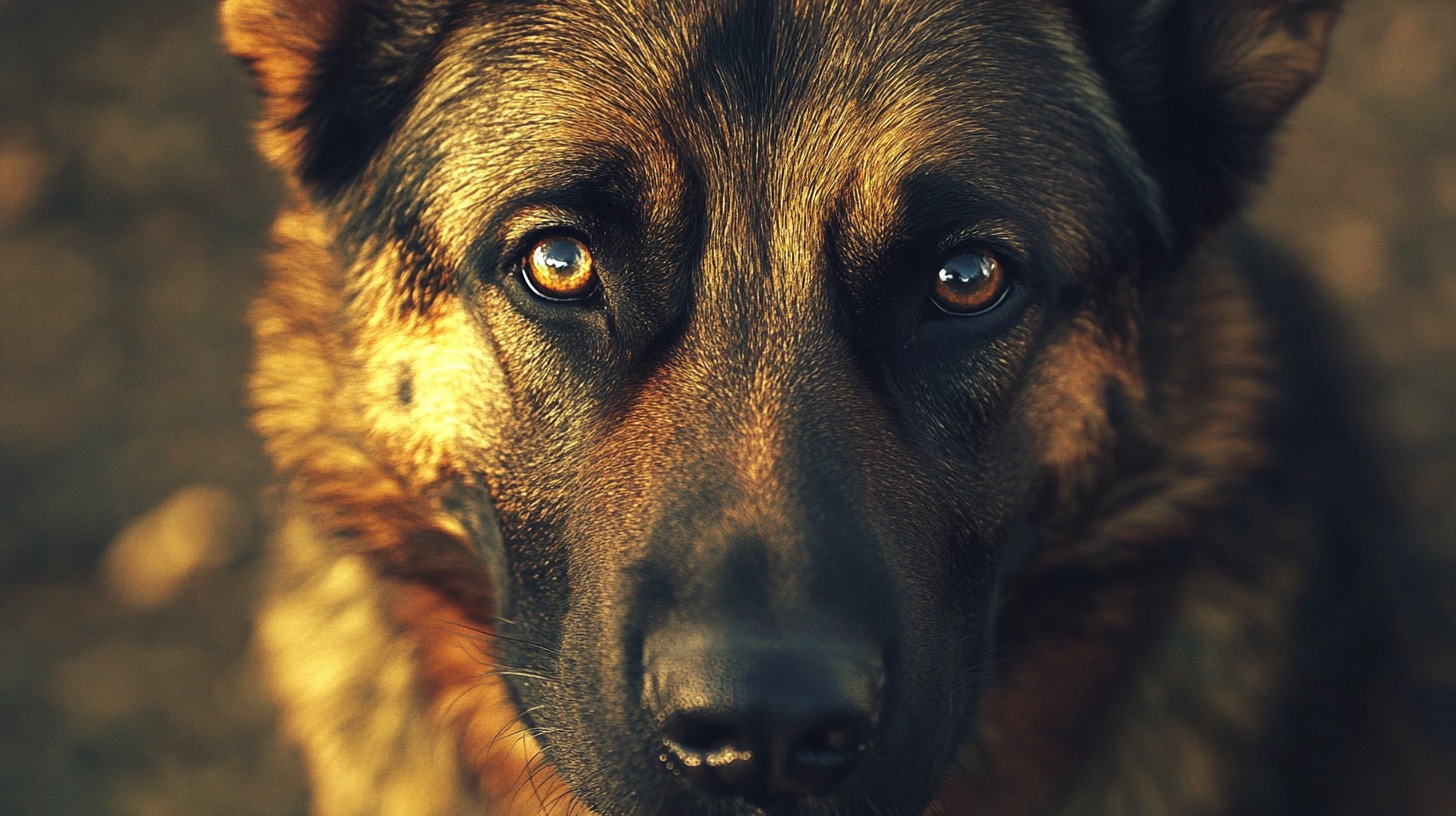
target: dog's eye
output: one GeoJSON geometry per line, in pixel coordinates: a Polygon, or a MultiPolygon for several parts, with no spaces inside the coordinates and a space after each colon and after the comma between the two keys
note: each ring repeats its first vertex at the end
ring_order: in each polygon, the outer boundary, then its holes
{"type": "Polygon", "coordinates": [[[598,283],[590,250],[576,238],[558,235],[541,239],[532,246],[522,259],[522,277],[533,294],[544,299],[554,301],[573,301],[585,299],[595,293],[598,283]]]}
{"type": "Polygon", "coordinates": [[[1007,277],[1000,260],[990,252],[970,251],[955,255],[947,260],[938,271],[932,295],[934,304],[946,313],[961,316],[978,315],[989,311],[1000,304],[1008,291],[1007,277]]]}

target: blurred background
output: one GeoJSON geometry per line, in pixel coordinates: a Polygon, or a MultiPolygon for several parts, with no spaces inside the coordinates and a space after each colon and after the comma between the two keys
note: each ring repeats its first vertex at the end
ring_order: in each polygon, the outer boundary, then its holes
{"type": "MultiPolygon", "coordinates": [[[[256,595],[267,465],[245,422],[244,382],[250,353],[244,313],[261,276],[260,253],[281,186],[252,153],[248,127],[256,106],[243,71],[221,53],[212,0],[0,0],[0,814],[266,815],[305,811],[298,759],[273,738],[274,716],[251,661],[249,611],[256,595]]],[[[1317,269],[1367,357],[1378,435],[1427,547],[1456,555],[1456,298],[1456,4],[1449,0],[1354,0],[1336,38],[1330,71],[1288,128],[1275,174],[1252,218],[1317,269]]]]}

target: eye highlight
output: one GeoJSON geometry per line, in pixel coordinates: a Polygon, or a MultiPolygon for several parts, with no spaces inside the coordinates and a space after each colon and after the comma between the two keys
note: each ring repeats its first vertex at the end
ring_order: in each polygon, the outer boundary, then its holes
{"type": "Polygon", "coordinates": [[[995,308],[1004,300],[1009,287],[1006,273],[1001,261],[993,253],[977,250],[956,253],[938,269],[931,297],[936,306],[946,313],[959,316],[971,316],[985,313],[995,308]]]}
{"type": "Polygon", "coordinates": [[[570,236],[556,235],[540,239],[522,256],[521,267],[522,278],[531,292],[542,299],[553,301],[574,301],[586,299],[596,292],[598,284],[591,252],[582,241],[570,236]]]}

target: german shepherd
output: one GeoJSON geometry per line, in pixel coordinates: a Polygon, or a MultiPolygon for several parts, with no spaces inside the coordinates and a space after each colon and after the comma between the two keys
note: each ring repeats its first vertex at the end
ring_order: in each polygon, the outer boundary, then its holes
{"type": "Polygon", "coordinates": [[[260,149],[289,179],[292,199],[277,223],[273,275],[256,308],[255,418],[286,488],[272,588],[258,626],[272,684],[308,762],[318,814],[436,814],[1114,816],[1398,812],[1417,796],[1367,781],[1384,743],[1371,726],[1393,664],[1369,567],[1379,508],[1350,475],[1366,471],[1307,289],[1275,253],[1227,225],[1264,169],[1277,125],[1321,71],[1336,0],[481,0],[225,0],[226,43],[250,66],[264,97],[260,149]]]}

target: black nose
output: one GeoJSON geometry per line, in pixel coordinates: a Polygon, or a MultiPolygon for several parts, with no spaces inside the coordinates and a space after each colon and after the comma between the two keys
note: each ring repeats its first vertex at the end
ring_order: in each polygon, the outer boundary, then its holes
{"type": "Polygon", "coordinates": [[[650,637],[645,662],[646,701],[661,723],[665,763],[704,793],[743,798],[756,803],[827,794],[850,777],[869,745],[884,681],[883,663],[873,649],[849,641],[818,638],[745,635],[721,630],[700,629],[650,637]]]}

